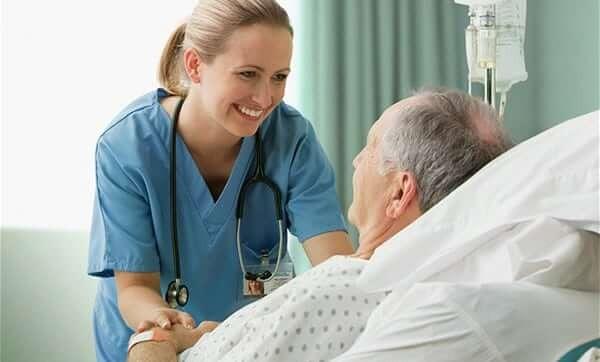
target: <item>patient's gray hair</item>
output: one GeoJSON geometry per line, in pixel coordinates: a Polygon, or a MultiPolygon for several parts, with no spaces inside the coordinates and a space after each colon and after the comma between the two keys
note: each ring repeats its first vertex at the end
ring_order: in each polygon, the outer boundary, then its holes
{"type": "Polygon", "coordinates": [[[479,99],[459,91],[444,89],[427,89],[416,92],[414,101],[395,112],[396,121],[384,134],[381,141],[382,174],[394,169],[411,172],[416,178],[419,195],[420,207],[423,213],[428,210],[468,179],[489,162],[510,148],[512,144],[500,123],[497,113],[493,108],[479,99]]]}

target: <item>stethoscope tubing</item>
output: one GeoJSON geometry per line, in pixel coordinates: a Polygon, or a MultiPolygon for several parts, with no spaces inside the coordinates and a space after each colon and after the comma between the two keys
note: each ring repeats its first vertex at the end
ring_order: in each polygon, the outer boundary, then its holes
{"type": "MultiPolygon", "coordinates": [[[[264,279],[259,276],[257,279],[262,282],[268,282],[274,278],[278,271],[282,255],[283,243],[283,224],[282,220],[277,220],[279,232],[278,254],[276,264],[273,272],[268,278],[264,279]]],[[[236,241],[239,261],[243,276],[247,275],[245,265],[242,254],[241,247],[240,233],[241,219],[237,219],[236,234],[236,241]]]]}
{"type": "Polygon", "coordinates": [[[181,276],[179,252],[178,239],[176,196],[176,144],[177,124],[179,119],[179,115],[185,98],[182,98],[178,103],[174,113],[173,126],[171,134],[170,171],[170,187],[171,219],[171,223],[172,245],[176,284],[181,284],[181,276]]]}
{"type": "MultiPolygon", "coordinates": [[[[256,165],[255,172],[251,179],[244,182],[238,196],[236,211],[236,241],[239,261],[243,276],[247,279],[247,274],[241,248],[240,233],[246,190],[251,184],[258,183],[263,183],[272,191],[275,207],[276,219],[278,226],[279,235],[277,259],[274,270],[267,278],[257,275],[255,280],[266,282],[272,280],[278,272],[282,256],[283,244],[283,211],[281,207],[281,192],[275,183],[265,175],[262,160],[260,129],[255,133],[255,151],[256,165]]],[[[176,195],[176,145],[177,125],[181,109],[185,99],[183,97],[178,103],[174,112],[173,123],[170,142],[170,180],[171,232],[172,246],[175,276],[175,280],[169,284],[169,289],[166,294],[167,303],[173,307],[177,304],[181,306],[185,305],[189,299],[189,289],[182,283],[178,238],[176,195]],[[183,302],[181,302],[179,297],[182,289],[185,294],[183,302]],[[171,289],[172,284],[174,289],[171,289]]]]}

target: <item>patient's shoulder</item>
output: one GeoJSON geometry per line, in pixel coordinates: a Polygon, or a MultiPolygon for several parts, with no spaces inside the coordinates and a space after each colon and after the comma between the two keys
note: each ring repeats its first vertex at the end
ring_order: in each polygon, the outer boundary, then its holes
{"type": "Polygon", "coordinates": [[[318,265],[296,278],[295,282],[308,286],[316,291],[324,289],[336,289],[342,287],[347,288],[351,286],[355,288],[356,280],[361,273],[366,264],[366,261],[348,256],[342,256],[338,255],[330,258],[324,262],[318,265]]]}
{"type": "Polygon", "coordinates": [[[324,262],[318,265],[310,270],[320,270],[324,269],[333,272],[337,271],[341,271],[352,268],[352,269],[361,271],[365,267],[368,262],[366,260],[347,255],[334,255],[328,259],[324,262]]]}
{"type": "Polygon", "coordinates": [[[345,305],[352,309],[356,309],[351,304],[360,302],[362,308],[372,309],[379,305],[384,296],[384,293],[367,293],[363,289],[359,288],[356,282],[363,269],[366,264],[365,260],[344,256],[337,256],[331,258],[325,262],[300,276],[293,288],[290,288],[288,295],[291,303],[300,304],[305,304],[317,308],[321,306],[332,304],[345,305]]]}

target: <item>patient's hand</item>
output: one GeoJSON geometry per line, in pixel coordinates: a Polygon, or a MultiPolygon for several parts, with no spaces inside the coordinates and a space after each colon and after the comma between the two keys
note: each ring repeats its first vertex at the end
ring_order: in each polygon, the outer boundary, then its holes
{"type": "Polygon", "coordinates": [[[203,321],[197,328],[189,329],[179,324],[173,325],[171,329],[165,331],[169,342],[172,342],[175,347],[177,354],[191,347],[206,333],[210,332],[216,328],[219,324],[218,322],[210,321],[203,321]]]}
{"type": "Polygon", "coordinates": [[[191,347],[206,333],[213,331],[219,324],[218,322],[210,321],[205,321],[200,323],[199,327],[192,329],[188,329],[180,325],[175,325],[170,333],[173,337],[178,354],[191,347]]]}
{"type": "Polygon", "coordinates": [[[175,324],[168,330],[163,329],[168,340],[159,342],[155,341],[151,341],[139,343],[133,346],[128,355],[128,361],[131,362],[176,361],[176,355],[191,347],[206,333],[210,332],[216,328],[219,324],[218,322],[208,321],[203,321],[197,328],[191,329],[183,327],[181,324],[175,324]]]}

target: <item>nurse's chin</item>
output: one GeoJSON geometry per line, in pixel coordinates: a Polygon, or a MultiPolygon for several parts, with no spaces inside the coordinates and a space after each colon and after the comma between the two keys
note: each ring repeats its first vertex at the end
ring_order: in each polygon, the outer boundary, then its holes
{"type": "Polygon", "coordinates": [[[237,124],[233,127],[229,127],[228,132],[238,137],[251,137],[255,135],[259,128],[260,124],[262,124],[262,122],[254,125],[245,124],[241,125],[237,124]]]}

